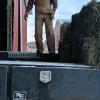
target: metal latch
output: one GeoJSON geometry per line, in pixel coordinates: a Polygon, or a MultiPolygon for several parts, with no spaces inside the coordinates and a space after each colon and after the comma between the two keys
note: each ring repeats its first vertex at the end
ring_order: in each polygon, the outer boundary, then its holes
{"type": "Polygon", "coordinates": [[[14,91],[13,94],[13,100],[26,100],[26,92],[24,91],[14,91]]]}
{"type": "Polygon", "coordinates": [[[51,71],[40,71],[40,81],[44,83],[47,83],[51,81],[51,71]]]}

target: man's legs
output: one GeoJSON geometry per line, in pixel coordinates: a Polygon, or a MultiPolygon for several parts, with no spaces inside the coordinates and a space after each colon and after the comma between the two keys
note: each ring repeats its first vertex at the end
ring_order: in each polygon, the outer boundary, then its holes
{"type": "Polygon", "coordinates": [[[41,14],[36,14],[35,19],[35,37],[37,50],[37,53],[42,53],[44,49],[43,48],[43,44],[42,31],[43,22],[41,14]]]}
{"type": "Polygon", "coordinates": [[[52,19],[51,19],[49,14],[47,14],[45,18],[45,22],[46,34],[47,41],[48,49],[49,53],[55,53],[55,39],[53,29],[53,24],[52,19]]]}

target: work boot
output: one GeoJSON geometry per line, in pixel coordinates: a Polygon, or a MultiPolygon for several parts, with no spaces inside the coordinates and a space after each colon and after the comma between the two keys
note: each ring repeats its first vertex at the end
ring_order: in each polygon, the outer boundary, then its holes
{"type": "Polygon", "coordinates": [[[51,52],[48,53],[51,55],[55,55],[55,51],[51,52]]]}
{"type": "Polygon", "coordinates": [[[37,54],[41,55],[42,53],[43,55],[43,51],[39,50],[37,50],[37,54]]]}

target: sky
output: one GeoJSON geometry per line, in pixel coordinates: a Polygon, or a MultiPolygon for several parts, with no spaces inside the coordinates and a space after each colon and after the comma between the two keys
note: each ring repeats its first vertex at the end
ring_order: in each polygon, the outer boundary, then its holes
{"type": "MultiPolygon", "coordinates": [[[[82,8],[82,7],[91,1],[92,0],[58,0],[58,7],[55,14],[54,19],[54,26],[55,24],[57,19],[71,20],[72,15],[78,13],[79,13],[79,12],[82,8]]],[[[28,24],[27,28],[28,32],[27,30],[28,35],[27,38],[28,36],[27,41],[27,42],[31,42],[34,41],[34,24],[35,20],[34,15],[35,15],[34,8],[34,6],[32,10],[32,15],[29,15],[28,17],[27,24],[28,22],[27,26],[28,24]]],[[[100,1],[100,0],[97,0],[99,1],[100,1]]],[[[43,36],[44,38],[44,35],[43,36]]]]}
{"type": "Polygon", "coordinates": [[[91,1],[89,0],[58,0],[58,7],[55,17],[55,19],[60,19],[58,18],[71,20],[72,13],[73,14],[78,13],[81,9],[83,6],[84,5],[85,5],[89,2],[91,1]]]}

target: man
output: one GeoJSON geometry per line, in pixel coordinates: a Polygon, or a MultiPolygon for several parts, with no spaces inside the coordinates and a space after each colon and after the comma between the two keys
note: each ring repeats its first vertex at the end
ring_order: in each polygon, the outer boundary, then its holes
{"type": "Polygon", "coordinates": [[[47,40],[48,50],[50,54],[55,53],[55,40],[53,30],[53,24],[52,20],[54,16],[57,6],[57,0],[29,0],[28,4],[26,8],[25,19],[26,19],[30,10],[32,9],[34,3],[35,7],[35,36],[37,51],[37,53],[43,53],[44,48],[43,47],[42,31],[43,23],[45,23],[46,35],[47,40]]]}

